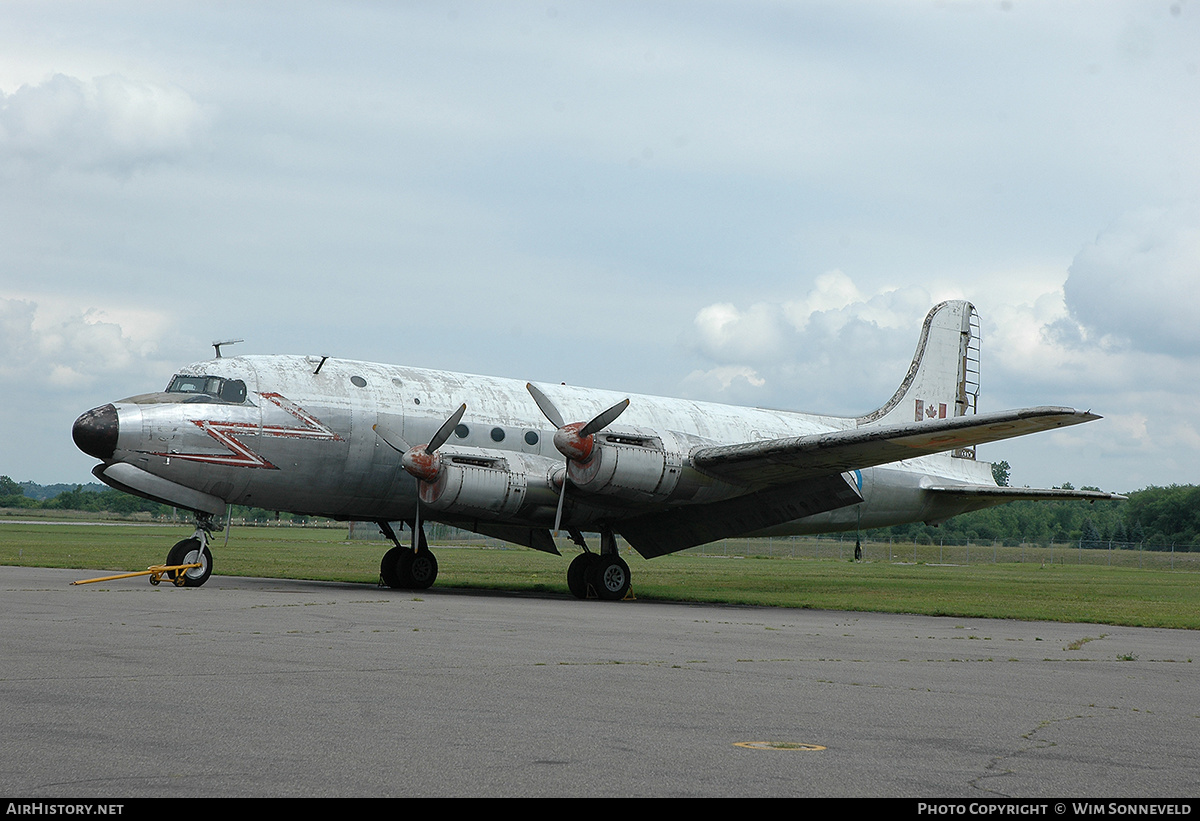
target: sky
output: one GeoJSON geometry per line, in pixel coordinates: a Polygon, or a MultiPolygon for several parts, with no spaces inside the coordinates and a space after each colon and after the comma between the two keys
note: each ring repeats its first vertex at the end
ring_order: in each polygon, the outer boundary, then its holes
{"type": "Polygon", "coordinates": [[[201,2],[6,0],[0,7],[0,474],[39,484],[89,482],[95,461],[74,449],[70,425],[85,409],[164,386],[180,365],[210,358],[214,339],[245,339],[229,353],[324,355],[751,405],[857,416],[886,402],[909,367],[925,312],[942,299],[970,299],[982,318],[981,411],[1063,404],[1102,414],[1100,422],[979,448],[981,459],[1010,462],[1012,485],[1096,487],[1121,492],[1200,479],[1200,0],[940,2],[703,2],[201,2]]]}

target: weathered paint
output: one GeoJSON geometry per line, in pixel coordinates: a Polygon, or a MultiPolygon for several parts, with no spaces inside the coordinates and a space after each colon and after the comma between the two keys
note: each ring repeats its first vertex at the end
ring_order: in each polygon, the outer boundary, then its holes
{"type": "MultiPolygon", "coordinates": [[[[963,510],[997,503],[994,498],[965,499],[944,494],[946,487],[994,487],[989,464],[975,462],[968,450],[905,459],[904,445],[919,435],[890,444],[887,458],[822,472],[812,469],[788,492],[800,451],[821,437],[904,423],[958,417],[972,404],[963,400],[974,310],[967,302],[938,305],[927,317],[913,363],[898,392],[876,412],[853,418],[734,406],[562,385],[540,387],[555,417],[615,420],[601,431],[581,436],[588,423],[550,424],[525,381],[340,359],[296,356],[235,356],[194,363],[179,373],[244,381],[248,390],[244,402],[196,401],[195,395],[147,394],[87,413],[76,424],[76,441],[107,465],[126,464],[162,480],[161,488],[180,487],[228,503],[359,520],[404,520],[413,518],[419,490],[430,511],[421,516],[493,531],[552,526],[564,471],[572,479],[565,498],[564,524],[583,530],[637,521],[642,533],[661,532],[673,519],[653,520],[656,515],[719,504],[730,513],[714,532],[743,519],[763,531],[799,533],[943,519],[963,510]],[[431,440],[444,424],[448,440],[433,455],[411,445],[431,440]],[[712,470],[696,470],[691,454],[708,454],[712,470]],[[448,421],[464,402],[468,408],[451,436],[448,421]],[[815,494],[808,502],[787,497],[789,492],[815,494]],[[790,511],[805,511],[794,520],[778,521],[790,511]],[[773,447],[785,455],[775,465],[773,447]]],[[[960,444],[951,434],[946,448],[960,444]]]]}

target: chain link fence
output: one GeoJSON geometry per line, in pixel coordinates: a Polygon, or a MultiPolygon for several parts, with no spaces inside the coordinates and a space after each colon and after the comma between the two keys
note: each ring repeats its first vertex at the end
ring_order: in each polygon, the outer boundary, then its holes
{"type": "Polygon", "coordinates": [[[925,543],[864,538],[860,543],[852,533],[823,536],[801,536],[746,539],[729,539],[685,551],[695,555],[726,556],[764,556],[852,561],[856,558],[856,543],[861,547],[860,560],[865,561],[938,565],[997,564],[1002,563],[1082,564],[1200,571],[1200,545],[1153,545],[1123,542],[1085,541],[1045,546],[1033,544],[971,543],[944,541],[925,543]]]}
{"type": "MultiPolygon", "coordinates": [[[[747,556],[852,561],[856,559],[856,544],[861,547],[860,561],[956,566],[1000,563],[1081,564],[1200,571],[1200,545],[1153,545],[1123,542],[1089,541],[1049,545],[960,542],[949,540],[918,542],[873,538],[869,535],[859,542],[854,533],[826,535],[727,539],[682,551],[690,555],[736,557],[747,556]]],[[[514,545],[466,531],[440,525],[428,531],[429,542],[434,545],[505,549],[513,549],[514,545]]],[[[350,528],[350,538],[356,540],[383,541],[378,527],[372,523],[354,523],[350,528]]],[[[563,533],[556,542],[567,555],[577,549],[563,533]]],[[[593,550],[598,549],[599,540],[596,534],[589,533],[584,536],[593,550]]],[[[403,544],[410,538],[399,522],[394,525],[403,544]]],[[[618,542],[622,552],[633,550],[619,537],[618,542]]]]}

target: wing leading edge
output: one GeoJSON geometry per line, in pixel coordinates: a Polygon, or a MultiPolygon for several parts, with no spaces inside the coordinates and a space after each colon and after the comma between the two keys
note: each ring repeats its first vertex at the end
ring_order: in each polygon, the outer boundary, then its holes
{"type": "Polygon", "coordinates": [[[1069,426],[1099,419],[1099,415],[1064,407],[1038,407],[879,427],[869,426],[805,436],[723,446],[701,447],[691,453],[691,463],[697,469],[718,478],[753,487],[767,487],[799,481],[819,476],[846,472],[1069,426]]]}

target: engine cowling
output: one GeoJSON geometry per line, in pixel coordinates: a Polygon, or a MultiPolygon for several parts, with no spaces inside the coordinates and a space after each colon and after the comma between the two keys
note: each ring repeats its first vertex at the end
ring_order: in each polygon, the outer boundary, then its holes
{"type": "Polygon", "coordinates": [[[626,431],[605,431],[595,434],[589,457],[585,460],[568,460],[568,475],[573,485],[586,492],[609,495],[635,501],[653,501],[666,499],[672,495],[680,479],[687,450],[684,442],[672,435],[634,429],[626,431]]]}
{"type": "Polygon", "coordinates": [[[554,506],[557,492],[552,479],[554,472],[561,472],[561,466],[548,459],[518,453],[472,448],[442,448],[438,453],[436,477],[433,482],[419,481],[418,486],[422,504],[434,510],[488,519],[510,517],[527,504],[554,506]]]}

